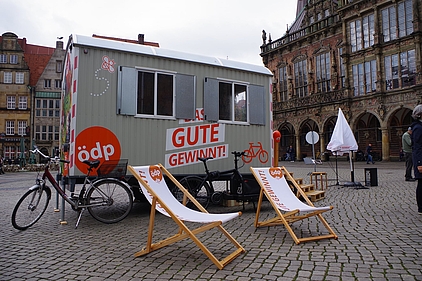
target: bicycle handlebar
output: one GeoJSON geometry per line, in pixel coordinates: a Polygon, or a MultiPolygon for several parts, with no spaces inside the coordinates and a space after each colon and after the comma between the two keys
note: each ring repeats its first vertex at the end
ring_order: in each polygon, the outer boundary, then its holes
{"type": "Polygon", "coordinates": [[[42,153],[38,148],[39,147],[34,146],[34,150],[29,150],[31,153],[36,154],[38,153],[39,154],[43,157],[49,160],[50,161],[52,161],[57,162],[57,161],[65,163],[70,163],[70,161],[69,160],[65,160],[61,159],[57,156],[53,157],[48,156],[42,153]]]}

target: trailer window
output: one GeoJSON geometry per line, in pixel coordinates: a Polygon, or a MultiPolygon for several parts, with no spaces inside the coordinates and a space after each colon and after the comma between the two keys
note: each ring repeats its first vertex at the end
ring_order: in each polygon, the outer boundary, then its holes
{"type": "Polygon", "coordinates": [[[219,84],[219,119],[222,120],[230,121],[247,122],[247,107],[246,98],[247,100],[246,91],[246,85],[241,85],[233,83],[221,82],[219,84]]]}
{"type": "Polygon", "coordinates": [[[222,81],[218,79],[206,78],[204,85],[204,111],[205,119],[211,121],[220,121],[238,123],[244,123],[260,125],[265,125],[265,102],[264,87],[259,85],[243,84],[238,82],[222,81]]]}
{"type": "Polygon", "coordinates": [[[117,102],[117,114],[127,115],[141,117],[154,117],[185,119],[195,119],[196,99],[196,76],[177,73],[175,74],[164,71],[148,70],[145,69],[141,70],[131,67],[124,67],[119,67],[118,79],[117,102]]]}
{"type": "Polygon", "coordinates": [[[150,72],[139,71],[138,74],[137,108],[137,114],[168,116],[173,116],[173,75],[150,72]]]}

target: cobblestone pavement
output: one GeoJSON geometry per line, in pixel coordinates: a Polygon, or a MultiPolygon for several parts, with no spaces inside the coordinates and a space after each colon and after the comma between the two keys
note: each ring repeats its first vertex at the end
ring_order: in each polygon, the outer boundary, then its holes
{"type": "MultiPolygon", "coordinates": [[[[35,172],[8,173],[0,176],[0,192],[1,196],[0,215],[0,280],[422,280],[422,216],[417,213],[415,194],[416,182],[404,182],[404,162],[378,162],[374,165],[366,165],[363,161],[355,164],[355,181],[364,182],[364,168],[377,168],[378,185],[365,190],[342,186],[343,182],[352,180],[349,163],[341,159],[338,163],[338,186],[333,162],[326,162],[316,167],[317,171],[328,172],[329,184],[325,199],[318,201],[316,205],[333,205],[335,210],[322,214],[340,238],[324,240],[296,245],[283,226],[254,229],[253,223],[255,212],[252,204],[247,204],[242,216],[229,222],[224,225],[243,246],[248,251],[220,270],[189,240],[184,240],[145,256],[134,258],[134,253],[142,248],[146,243],[149,214],[149,204],[137,202],[128,218],[116,224],[108,225],[96,221],[86,212],[83,216],[79,227],[74,229],[78,214],[67,207],[66,212],[67,225],[60,225],[61,214],[53,211],[56,200],[51,201],[46,213],[37,224],[25,231],[15,230],[11,224],[11,213],[17,201],[34,182],[35,172]]],[[[206,232],[201,238],[217,256],[226,254],[228,243],[219,243],[220,233],[206,232]]],[[[302,177],[309,183],[308,173],[314,171],[315,167],[301,162],[280,162],[296,177],[302,177]]],[[[157,214],[155,238],[163,237],[177,228],[170,219],[157,214]]],[[[319,229],[314,218],[292,224],[296,233],[317,233],[319,229]]],[[[214,207],[209,212],[241,211],[242,207],[214,207]]],[[[261,219],[272,215],[270,205],[265,201],[261,219]]],[[[242,172],[248,172],[245,166],[242,172]]]]}

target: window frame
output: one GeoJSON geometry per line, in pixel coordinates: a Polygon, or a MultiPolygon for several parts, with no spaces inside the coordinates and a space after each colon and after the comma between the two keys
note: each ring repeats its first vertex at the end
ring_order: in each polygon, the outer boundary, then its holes
{"type": "Polygon", "coordinates": [[[279,68],[279,90],[281,101],[286,101],[289,99],[288,96],[288,79],[287,66],[282,66],[280,67],[279,68]]]}
{"type": "Polygon", "coordinates": [[[315,81],[317,88],[317,93],[323,93],[330,92],[331,90],[331,65],[330,63],[331,57],[329,52],[325,52],[315,56],[315,71],[316,81],[315,81]]]}
{"type": "Polygon", "coordinates": [[[7,54],[0,54],[0,64],[7,64],[8,61],[7,58],[8,57],[7,54]]]}
{"type": "Polygon", "coordinates": [[[18,55],[14,54],[11,54],[10,57],[10,64],[18,64],[18,55]]]}
{"type": "Polygon", "coordinates": [[[219,106],[219,117],[218,115],[219,122],[225,123],[240,124],[247,124],[248,122],[248,83],[238,82],[227,80],[220,79],[219,82],[219,90],[218,94],[219,106]],[[241,87],[245,90],[238,93],[245,93],[245,101],[242,107],[246,109],[246,111],[243,118],[239,120],[237,119],[238,113],[236,99],[237,92],[236,88],[238,88],[241,87]],[[227,107],[228,104],[228,110],[223,111],[222,109],[227,107]],[[223,91],[227,88],[227,93],[223,91]]]}
{"type": "Polygon", "coordinates": [[[166,71],[155,69],[119,66],[118,71],[118,79],[117,102],[116,111],[118,115],[125,115],[143,118],[170,119],[195,119],[196,105],[196,76],[187,74],[183,74],[170,71],[166,71]],[[137,114],[138,73],[139,71],[152,71],[174,75],[173,82],[173,116],[165,116],[159,115],[155,116],[149,115],[141,115],[137,114]]]}
{"type": "Polygon", "coordinates": [[[384,89],[388,91],[405,87],[416,85],[416,49],[411,49],[406,51],[385,56],[384,59],[385,86],[384,89]],[[408,70],[406,75],[405,68],[409,69],[408,70]]]}
{"type": "Polygon", "coordinates": [[[12,72],[9,72],[5,71],[4,74],[4,78],[3,83],[6,84],[12,84],[13,80],[12,79],[12,72]]]}
{"type": "Polygon", "coordinates": [[[6,99],[7,99],[7,109],[16,109],[16,96],[14,96],[8,95],[6,99]]]}
{"type": "Polygon", "coordinates": [[[294,82],[295,80],[294,87],[295,95],[300,98],[305,97],[309,95],[308,91],[308,87],[307,66],[307,61],[308,60],[304,59],[293,63],[295,64],[294,65],[294,82]]]}
{"type": "Polygon", "coordinates": [[[24,72],[16,72],[15,75],[15,83],[18,84],[24,84],[25,80],[25,77],[24,72]]]}
{"type": "Polygon", "coordinates": [[[6,135],[14,135],[15,133],[15,121],[13,120],[6,120],[5,124],[6,130],[6,135]]]}
{"type": "Polygon", "coordinates": [[[25,120],[18,120],[18,135],[23,136],[27,135],[26,134],[27,121],[25,120]]]}
{"type": "Polygon", "coordinates": [[[353,89],[353,96],[360,96],[368,94],[376,91],[376,64],[376,60],[370,60],[352,65],[353,89]],[[372,69],[375,68],[375,70],[372,69]]]}
{"type": "Polygon", "coordinates": [[[28,105],[28,97],[26,96],[19,96],[18,107],[21,110],[26,110],[28,105]]]}
{"type": "Polygon", "coordinates": [[[51,79],[44,79],[44,88],[51,88],[51,79]]]}
{"type": "Polygon", "coordinates": [[[373,46],[375,41],[374,37],[375,29],[374,14],[372,13],[363,17],[350,22],[349,25],[349,35],[350,39],[351,51],[354,52],[373,46]]]}
{"type": "Polygon", "coordinates": [[[405,0],[380,10],[381,18],[381,24],[383,36],[383,41],[386,42],[392,41],[409,35],[414,32],[413,21],[413,7],[412,0],[405,0]]]}

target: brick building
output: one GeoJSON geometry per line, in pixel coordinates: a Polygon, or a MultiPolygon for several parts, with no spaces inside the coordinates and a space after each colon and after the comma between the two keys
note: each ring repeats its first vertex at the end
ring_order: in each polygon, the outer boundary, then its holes
{"type": "Polygon", "coordinates": [[[30,124],[30,114],[31,104],[30,91],[28,87],[30,76],[29,66],[24,59],[24,49],[22,46],[26,46],[26,39],[18,39],[15,34],[9,32],[3,34],[0,38],[0,138],[1,144],[0,151],[0,155],[12,161],[21,158],[21,161],[25,156],[25,148],[30,141],[28,127],[30,124]]]}
{"type": "Polygon", "coordinates": [[[283,155],[287,146],[292,144],[296,149],[296,155],[299,160],[305,155],[312,156],[312,148],[304,138],[309,131],[316,131],[319,135],[320,139],[315,148],[318,154],[326,151],[326,146],[330,140],[340,107],[345,115],[355,135],[360,150],[364,150],[370,142],[382,160],[398,160],[401,144],[401,136],[412,121],[411,114],[414,107],[421,102],[422,90],[421,48],[422,34],[422,9],[420,0],[401,0],[397,1],[377,0],[373,1],[357,0],[298,0],[296,18],[284,36],[274,41],[263,31],[263,44],[261,48],[261,56],[265,65],[274,73],[273,93],[274,111],[274,128],[282,132],[282,140],[279,154],[283,155]]]}
{"type": "Polygon", "coordinates": [[[28,152],[32,145],[38,145],[49,156],[58,145],[59,137],[61,75],[64,52],[63,47],[63,42],[57,41],[56,48],[27,44],[26,38],[20,39],[15,33],[7,32],[0,37],[0,113],[1,155],[7,159],[20,160],[15,162],[22,164],[35,161],[28,152]]]}

